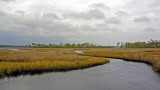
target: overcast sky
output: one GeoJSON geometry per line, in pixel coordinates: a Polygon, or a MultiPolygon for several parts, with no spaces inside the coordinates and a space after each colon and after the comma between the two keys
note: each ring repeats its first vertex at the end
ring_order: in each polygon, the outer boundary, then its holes
{"type": "Polygon", "coordinates": [[[160,40],[160,0],[0,0],[0,44],[6,44],[23,45],[28,44],[33,42],[38,43],[84,43],[82,42],[96,43],[102,45],[116,45],[117,42],[121,42],[130,41],[130,42],[137,41],[146,41],[152,39],[156,40],[160,40]]]}

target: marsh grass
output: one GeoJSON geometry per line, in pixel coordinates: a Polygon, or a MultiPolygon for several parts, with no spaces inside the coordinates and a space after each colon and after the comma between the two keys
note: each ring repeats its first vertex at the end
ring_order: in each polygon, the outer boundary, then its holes
{"type": "Polygon", "coordinates": [[[159,72],[160,72],[160,49],[158,48],[138,48],[122,49],[106,49],[102,48],[104,49],[89,49],[84,53],[80,55],[84,55],[89,56],[101,57],[114,58],[123,59],[127,61],[143,62],[149,64],[153,66],[153,69],[159,72]]]}
{"type": "Polygon", "coordinates": [[[37,73],[41,72],[52,71],[66,71],[70,70],[79,69],[90,67],[107,63],[110,61],[104,58],[100,58],[85,56],[80,56],[74,53],[73,50],[74,49],[44,49],[40,48],[42,49],[22,49],[17,51],[7,50],[0,50],[0,77],[11,76],[25,74],[37,73]]]}

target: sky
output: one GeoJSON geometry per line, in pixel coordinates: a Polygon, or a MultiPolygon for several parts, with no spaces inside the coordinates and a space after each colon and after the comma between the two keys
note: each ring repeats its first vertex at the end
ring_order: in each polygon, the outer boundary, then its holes
{"type": "Polygon", "coordinates": [[[0,0],[0,44],[24,45],[32,43],[74,43],[82,43],[86,42],[91,43],[95,43],[99,45],[116,45],[117,42],[123,42],[130,41],[128,42],[141,41],[147,41],[151,39],[156,40],[160,40],[160,0],[0,0]]]}

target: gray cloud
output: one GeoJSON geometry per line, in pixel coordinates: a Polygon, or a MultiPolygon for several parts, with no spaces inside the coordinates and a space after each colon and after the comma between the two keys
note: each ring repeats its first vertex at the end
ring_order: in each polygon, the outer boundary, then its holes
{"type": "Polygon", "coordinates": [[[67,13],[63,14],[63,17],[66,18],[79,19],[83,19],[87,20],[93,18],[89,16],[91,15],[89,15],[83,12],[79,13],[71,12],[69,13],[67,13]]]}
{"type": "Polygon", "coordinates": [[[56,15],[58,14],[52,13],[44,13],[43,16],[49,18],[58,19],[60,18],[56,15]]]}
{"type": "Polygon", "coordinates": [[[63,15],[65,18],[69,18],[82,19],[89,20],[93,18],[98,19],[105,19],[105,17],[104,13],[96,9],[93,9],[86,12],[76,13],[75,12],[73,13],[74,12],[70,13],[66,13],[63,15]]]}
{"type": "Polygon", "coordinates": [[[89,10],[88,13],[89,15],[95,18],[102,19],[106,18],[105,17],[104,14],[100,11],[96,9],[92,9],[94,10],[89,10]]]}
{"type": "Polygon", "coordinates": [[[81,30],[86,31],[96,31],[98,29],[91,27],[93,26],[85,25],[81,25],[80,28],[81,30]]]}
{"type": "Polygon", "coordinates": [[[14,13],[17,13],[21,15],[24,15],[26,13],[22,10],[19,10],[14,13]]]}
{"type": "Polygon", "coordinates": [[[106,27],[107,25],[103,23],[99,23],[95,24],[97,27],[106,27]]]}
{"type": "Polygon", "coordinates": [[[128,16],[128,13],[123,11],[119,11],[115,13],[116,15],[121,16],[128,16]]]}
{"type": "Polygon", "coordinates": [[[90,7],[103,9],[109,10],[109,7],[102,3],[92,3],[94,4],[90,5],[90,7]]]}
{"type": "Polygon", "coordinates": [[[111,30],[113,33],[117,33],[122,31],[116,28],[110,28],[110,32],[111,30]]]}
{"type": "Polygon", "coordinates": [[[150,22],[152,20],[150,18],[143,16],[141,16],[136,18],[132,21],[137,22],[150,22]]]}
{"type": "Polygon", "coordinates": [[[48,19],[36,17],[17,17],[13,16],[15,17],[8,16],[10,17],[5,16],[7,17],[2,17],[0,21],[0,32],[5,32],[3,31],[8,32],[14,32],[18,35],[31,36],[37,35],[35,36],[50,37],[48,36],[53,37],[55,37],[60,38],[60,37],[64,39],[65,38],[74,38],[79,37],[80,33],[79,34],[76,30],[76,27],[70,24],[57,21],[53,21],[52,19],[48,19]],[[74,33],[76,34],[73,34],[74,33]]]}
{"type": "Polygon", "coordinates": [[[44,43],[69,42],[71,39],[71,42],[77,41],[78,43],[83,42],[88,42],[108,44],[115,45],[113,44],[119,41],[128,41],[132,40],[133,41],[140,40],[155,39],[159,39],[160,32],[158,29],[160,24],[159,17],[159,7],[158,0],[152,0],[148,1],[144,0],[137,1],[131,0],[118,0],[114,3],[113,0],[70,0],[69,1],[65,0],[61,0],[61,2],[57,0],[45,0],[45,2],[42,0],[16,0],[17,3],[10,3],[15,0],[0,0],[0,44],[15,44],[17,43],[21,44],[25,43],[26,44],[32,42],[44,43]],[[150,23],[142,23],[136,24],[139,22],[152,22],[150,23]],[[133,30],[129,30],[128,28],[133,28],[133,30]],[[143,28],[147,26],[149,28],[143,28]],[[144,32],[150,32],[150,34],[144,32]]]}
{"type": "Polygon", "coordinates": [[[0,16],[6,16],[7,14],[5,12],[1,11],[0,12],[0,16]]]}
{"type": "Polygon", "coordinates": [[[0,0],[1,1],[6,2],[15,1],[17,0],[0,0]]]}
{"type": "Polygon", "coordinates": [[[107,24],[103,23],[98,23],[94,25],[97,26],[98,30],[109,31],[110,31],[111,27],[107,24]]]}
{"type": "Polygon", "coordinates": [[[119,28],[110,26],[111,25],[103,24],[95,24],[97,27],[98,28],[104,31],[116,33],[121,32],[121,30],[119,28]]]}
{"type": "Polygon", "coordinates": [[[112,17],[108,19],[107,18],[106,23],[113,24],[122,24],[121,20],[119,18],[115,17],[112,17]]]}
{"type": "Polygon", "coordinates": [[[154,28],[150,27],[146,28],[145,27],[144,32],[155,32],[156,30],[154,28]]]}
{"type": "Polygon", "coordinates": [[[71,41],[69,40],[67,39],[69,38],[64,38],[53,36],[49,36],[45,37],[47,36],[33,35],[28,35],[20,34],[16,32],[14,32],[8,31],[10,32],[5,31],[1,31],[0,36],[0,44],[8,44],[21,45],[25,45],[30,43],[34,43],[32,42],[37,43],[63,43],[61,42],[67,43],[71,41]]]}
{"type": "Polygon", "coordinates": [[[103,29],[101,30],[109,31],[115,33],[121,32],[122,31],[117,28],[109,27],[110,26],[106,26],[101,28],[103,29]]]}

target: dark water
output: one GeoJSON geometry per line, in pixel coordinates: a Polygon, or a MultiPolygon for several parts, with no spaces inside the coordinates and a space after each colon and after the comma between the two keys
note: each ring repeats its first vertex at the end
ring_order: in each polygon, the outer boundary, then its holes
{"type": "Polygon", "coordinates": [[[147,65],[142,63],[128,62],[122,60],[116,59],[111,59],[111,63],[91,68],[81,70],[77,70],[66,72],[46,73],[46,74],[30,76],[31,75],[17,77],[15,78],[7,78],[0,80],[0,90],[160,90],[160,75],[152,70],[150,66],[147,65]]]}

